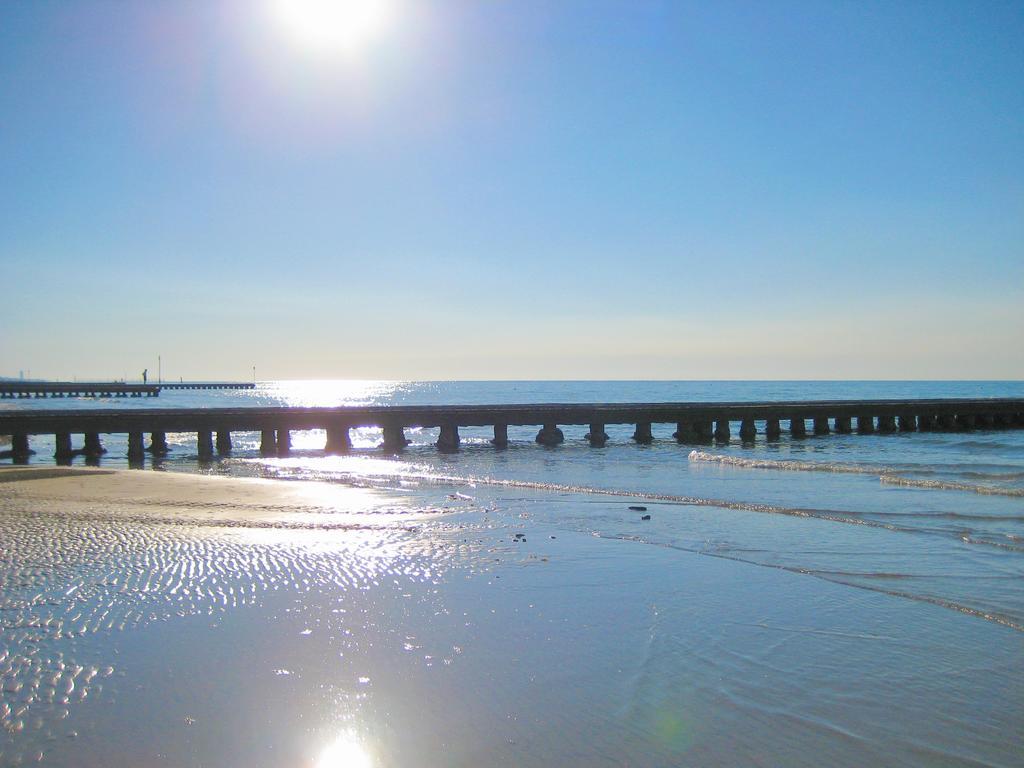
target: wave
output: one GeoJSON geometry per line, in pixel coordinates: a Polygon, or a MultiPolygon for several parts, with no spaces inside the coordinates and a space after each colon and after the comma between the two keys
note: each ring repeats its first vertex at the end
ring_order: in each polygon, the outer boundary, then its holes
{"type": "Polygon", "coordinates": [[[963,491],[986,495],[997,495],[1017,498],[1024,497],[1024,488],[1011,488],[947,481],[910,478],[899,474],[899,469],[885,466],[791,460],[751,459],[695,450],[689,454],[689,461],[712,463],[744,468],[792,471],[841,473],[878,476],[883,484],[939,490],[963,491]]]}
{"type": "Polygon", "coordinates": [[[965,491],[985,495],[995,495],[1019,498],[1024,497],[1024,488],[1003,488],[965,483],[946,481],[918,479],[909,478],[897,475],[888,475],[884,474],[879,477],[882,483],[892,485],[940,490],[948,490],[965,491]]]}

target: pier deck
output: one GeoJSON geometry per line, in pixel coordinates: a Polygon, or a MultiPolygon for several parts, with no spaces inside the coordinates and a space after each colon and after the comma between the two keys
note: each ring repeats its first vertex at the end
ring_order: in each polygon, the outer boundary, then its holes
{"type": "Polygon", "coordinates": [[[125,397],[158,396],[161,388],[155,384],[136,384],[121,382],[61,382],[39,381],[1,381],[0,386],[0,398],[9,399],[13,398],[48,397],[58,398],[63,397],[125,397]]]}
{"type": "Polygon", "coordinates": [[[564,441],[559,425],[588,425],[587,441],[598,447],[609,439],[604,431],[607,424],[635,424],[633,439],[640,444],[653,441],[652,424],[674,424],[673,436],[680,444],[730,440],[732,423],[738,423],[740,440],[753,441],[760,435],[769,440],[779,439],[784,431],[794,439],[807,436],[809,420],[812,434],[896,432],[1014,428],[1024,427],[1024,398],[985,399],[850,400],[838,401],[648,403],[398,406],[311,408],[290,407],[46,410],[0,412],[0,435],[11,435],[11,451],[4,452],[17,460],[28,456],[30,435],[55,434],[57,460],[65,459],[77,453],[102,454],[101,433],[127,433],[129,459],[138,460],[144,452],[167,453],[166,433],[195,432],[199,457],[213,456],[215,433],[217,454],[231,452],[231,432],[260,432],[263,454],[286,454],[290,447],[290,431],[326,429],[326,452],[337,453],[351,449],[350,428],[382,427],[384,448],[398,451],[407,444],[403,430],[414,427],[441,428],[437,446],[444,451],[459,448],[459,427],[493,427],[495,446],[508,445],[507,427],[540,425],[535,442],[552,447],[564,441]],[[85,435],[85,447],[76,451],[71,448],[71,434],[85,435]],[[150,447],[144,447],[144,434],[151,434],[150,447]]]}

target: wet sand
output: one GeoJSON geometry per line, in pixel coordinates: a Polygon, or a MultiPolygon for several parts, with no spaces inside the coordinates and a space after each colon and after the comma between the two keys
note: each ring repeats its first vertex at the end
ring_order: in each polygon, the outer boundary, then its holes
{"type": "MultiPolygon", "coordinates": [[[[607,539],[563,529],[536,511],[551,505],[585,511],[595,500],[519,489],[479,488],[473,498],[453,496],[436,487],[380,492],[329,484],[102,470],[33,468],[0,470],[0,534],[2,538],[0,765],[39,760],[52,765],[388,766],[559,765],[1020,765],[1024,716],[1024,633],[957,612],[788,572],[622,539],[607,539]]],[[[687,514],[684,506],[658,505],[652,514],[687,514]]],[[[630,515],[626,498],[603,500],[630,515]]]]}

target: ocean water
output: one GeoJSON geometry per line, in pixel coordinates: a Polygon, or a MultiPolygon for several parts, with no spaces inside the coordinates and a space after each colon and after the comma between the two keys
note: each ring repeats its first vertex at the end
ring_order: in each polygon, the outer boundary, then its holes
{"type": "MultiPolygon", "coordinates": [[[[259,458],[257,433],[234,433],[232,457],[200,466],[192,433],[169,435],[170,456],[146,463],[155,469],[324,481],[382,489],[442,486],[465,490],[482,486],[582,495],[596,502],[582,515],[555,514],[559,524],[602,536],[638,537],[652,544],[738,559],[938,604],[1023,630],[1024,618],[1024,430],[813,436],[743,444],[735,434],[729,443],[682,447],[671,438],[674,424],[654,425],[655,443],[643,447],[632,442],[632,425],[608,425],[609,444],[593,449],[584,439],[586,427],[564,427],[566,443],[546,449],[534,444],[535,427],[510,428],[510,447],[497,451],[490,443],[491,429],[461,428],[462,448],[453,455],[436,451],[437,430],[406,430],[411,446],[397,457],[381,451],[379,429],[353,430],[354,449],[348,456],[323,456],[323,431],[293,432],[293,454],[286,458],[259,458]],[[672,510],[641,529],[600,513],[605,501],[616,496],[643,498],[672,510]],[[826,521],[827,538],[808,521],[826,521]]],[[[38,399],[7,401],[7,408],[196,407],[711,401],[974,397],[1024,397],[1024,382],[399,382],[299,381],[264,382],[252,391],[166,391],[157,399],[38,399]]],[[[101,466],[126,467],[123,436],[110,436],[101,466]]],[[[35,462],[52,462],[52,442],[34,437],[35,462]]]]}
{"type": "MultiPolygon", "coordinates": [[[[0,613],[11,659],[24,652],[25,628],[82,615],[70,597],[82,583],[97,591],[92,613],[106,630],[136,627],[115,658],[79,647],[83,667],[117,699],[92,711],[91,731],[100,732],[150,705],[141,691],[177,685],[177,670],[191,666],[227,676],[232,649],[256,643],[246,666],[265,664],[301,721],[238,703],[239,690],[256,702],[266,691],[240,679],[205,690],[208,722],[231,714],[234,736],[183,751],[160,716],[135,724],[177,764],[276,764],[268,738],[288,755],[342,723],[374,747],[380,765],[567,764],[1024,765],[1024,430],[814,436],[688,446],[676,444],[667,425],[655,425],[652,445],[634,444],[631,425],[609,425],[607,446],[590,448],[583,427],[564,427],[566,443],[550,449],[534,443],[536,428],[510,428],[508,449],[492,447],[490,429],[461,429],[461,450],[443,455],[435,448],[436,430],[406,430],[412,444],[397,456],[380,450],[380,430],[357,430],[351,454],[325,457],[323,432],[294,432],[292,456],[261,459],[256,434],[234,433],[232,455],[200,464],[192,434],[169,435],[170,456],[145,462],[149,470],[278,479],[292,487],[349,489],[357,501],[323,503],[283,522],[288,535],[273,542],[251,524],[233,520],[220,541],[210,531],[96,526],[103,505],[88,506],[87,530],[8,517],[4,604],[0,613]],[[61,554],[52,582],[37,544],[68,537],[118,556],[61,554]],[[353,518],[380,532],[360,555],[323,548],[349,531],[353,518]],[[138,660],[169,637],[176,664],[156,671],[138,660]],[[146,600],[160,594],[160,610],[120,603],[136,592],[146,600]],[[218,649],[215,663],[181,650],[199,645],[218,649]],[[223,612],[216,634],[194,618],[223,612]],[[331,704],[310,705],[310,690],[331,691],[331,704]],[[246,717],[267,727],[243,740],[246,717]],[[133,684],[116,686],[123,666],[133,684]],[[305,688],[291,674],[304,669],[305,688]]],[[[2,407],[137,407],[781,400],[900,397],[1023,397],[1022,382],[314,382],[264,382],[253,391],[168,391],[154,399],[5,401],[2,407]]],[[[18,736],[7,754],[71,755],[65,742],[49,746],[18,736]]],[[[127,748],[95,738],[74,747],[102,765],[127,748]]],[[[126,467],[121,436],[109,436],[101,466],[126,467]]],[[[51,464],[52,444],[40,436],[32,463],[51,464]]],[[[56,732],[43,716],[39,733],[56,732]]]]}

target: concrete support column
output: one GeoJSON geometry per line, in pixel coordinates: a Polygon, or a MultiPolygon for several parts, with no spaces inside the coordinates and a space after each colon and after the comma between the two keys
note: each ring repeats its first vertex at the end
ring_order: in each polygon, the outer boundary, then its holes
{"type": "Polygon", "coordinates": [[[956,423],[958,428],[966,431],[975,429],[976,425],[976,417],[972,414],[960,414],[956,416],[956,423]]]}
{"type": "Polygon", "coordinates": [[[494,446],[498,448],[506,448],[508,445],[508,424],[494,424],[494,436],[491,441],[494,446]]]}
{"type": "Polygon", "coordinates": [[[261,456],[266,457],[276,455],[277,451],[276,431],[272,429],[265,429],[261,431],[261,439],[260,452],[261,456]]]}
{"type": "Polygon", "coordinates": [[[806,437],[806,423],[804,418],[790,418],[790,435],[794,438],[801,438],[806,437]]]}
{"type": "Polygon", "coordinates": [[[404,434],[404,427],[401,425],[385,425],[383,428],[383,446],[386,450],[394,452],[400,451],[408,445],[409,441],[404,434]]]}
{"type": "Polygon", "coordinates": [[[897,428],[896,419],[895,415],[882,415],[878,417],[878,431],[884,433],[890,433],[895,432],[897,428]]]}
{"type": "Polygon", "coordinates": [[[638,422],[635,427],[633,438],[634,441],[640,444],[650,444],[653,440],[650,422],[638,422]]]}
{"type": "Polygon", "coordinates": [[[140,463],[144,461],[145,450],[144,443],[144,434],[140,431],[128,432],[128,442],[127,455],[130,465],[140,463]]]}
{"type": "Polygon", "coordinates": [[[71,438],[70,433],[63,432],[55,434],[55,450],[54,457],[58,464],[69,464],[73,454],[71,438]]]}
{"type": "Polygon", "coordinates": [[[781,427],[779,419],[767,419],[765,429],[766,438],[771,441],[774,441],[779,439],[781,435],[781,427]]]}
{"type": "Polygon", "coordinates": [[[327,426],[326,435],[325,452],[334,455],[345,453],[351,450],[352,444],[348,426],[344,425],[327,426]]]}
{"type": "Polygon", "coordinates": [[[754,419],[748,418],[741,421],[739,433],[742,441],[753,441],[756,437],[756,427],[754,419]]]}
{"type": "Polygon", "coordinates": [[[874,432],[874,416],[861,415],[856,417],[857,425],[857,432],[861,434],[869,434],[874,432]]]}
{"type": "Polygon", "coordinates": [[[721,442],[728,442],[731,436],[730,431],[730,423],[728,419],[719,419],[715,421],[714,436],[715,440],[721,442]]]}
{"type": "Polygon", "coordinates": [[[830,433],[829,419],[826,417],[815,417],[813,420],[813,430],[815,435],[826,435],[830,433]]]}
{"type": "Polygon", "coordinates": [[[455,451],[459,449],[460,438],[457,424],[443,424],[440,428],[440,433],[436,445],[440,451],[455,451]]]}
{"type": "Polygon", "coordinates": [[[218,430],[216,433],[216,449],[219,454],[226,454],[231,452],[232,448],[231,435],[229,430],[218,430]]]}
{"type": "Polygon", "coordinates": [[[212,431],[208,430],[202,430],[197,432],[197,452],[200,459],[208,459],[212,458],[214,452],[213,437],[212,431]]]}
{"type": "Polygon", "coordinates": [[[286,428],[278,428],[276,436],[276,450],[278,456],[289,456],[291,449],[291,443],[290,430],[286,428]]]}
{"type": "Polygon", "coordinates": [[[535,439],[538,444],[549,446],[554,446],[564,442],[564,433],[558,428],[556,424],[550,423],[542,426],[535,439]]]}
{"type": "Polygon", "coordinates": [[[154,455],[166,455],[169,451],[166,439],[166,432],[155,432],[157,431],[151,433],[151,443],[147,450],[154,455]]]}
{"type": "Polygon", "coordinates": [[[947,414],[940,414],[937,419],[938,423],[938,428],[942,430],[947,430],[951,431],[957,429],[956,419],[955,415],[946,413],[947,414]]]}
{"type": "Polygon", "coordinates": [[[16,463],[27,460],[29,456],[35,452],[30,449],[29,438],[27,434],[15,434],[11,436],[11,454],[16,463]]]}
{"type": "Polygon", "coordinates": [[[918,414],[917,418],[918,430],[921,431],[933,431],[936,427],[936,417],[932,414],[918,414]]]}
{"type": "Polygon", "coordinates": [[[698,442],[711,442],[713,433],[712,422],[709,420],[701,419],[699,420],[695,420],[692,425],[693,432],[698,442]]]}
{"type": "Polygon", "coordinates": [[[899,431],[904,432],[909,432],[916,431],[917,425],[915,416],[911,414],[901,414],[898,418],[898,423],[899,431]]]}
{"type": "Polygon", "coordinates": [[[681,421],[677,423],[675,432],[673,433],[673,437],[680,443],[694,442],[694,437],[691,426],[687,423],[681,421]]]}
{"type": "Polygon", "coordinates": [[[605,425],[602,423],[591,423],[589,431],[585,437],[590,443],[592,447],[603,447],[608,440],[608,436],[605,430],[605,425]]]}
{"type": "Polygon", "coordinates": [[[84,436],[84,447],[83,451],[87,457],[97,457],[107,452],[101,443],[99,433],[91,432],[87,432],[84,436]]]}

